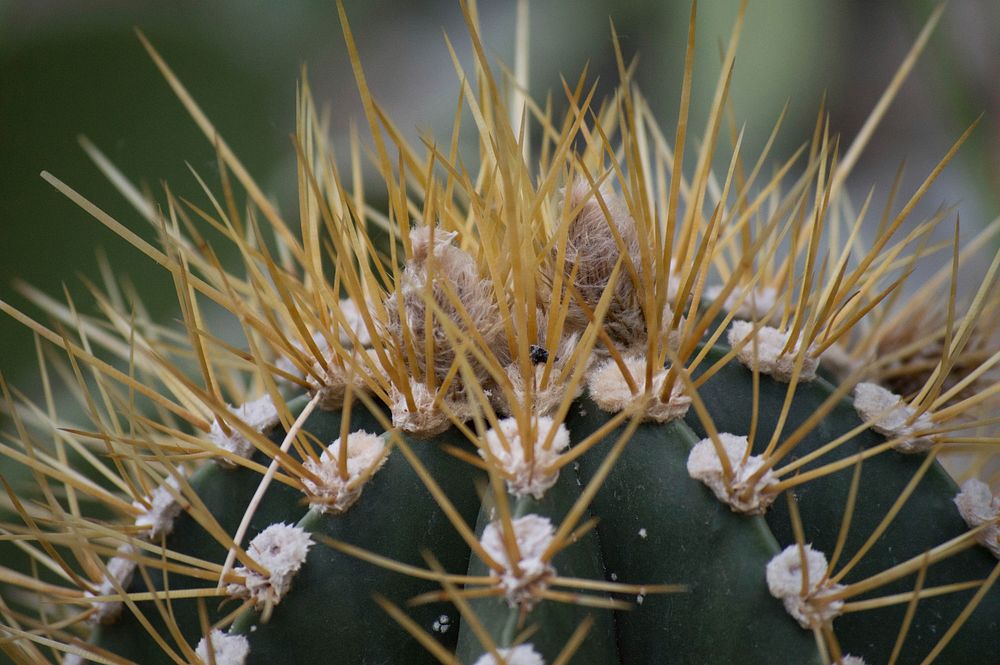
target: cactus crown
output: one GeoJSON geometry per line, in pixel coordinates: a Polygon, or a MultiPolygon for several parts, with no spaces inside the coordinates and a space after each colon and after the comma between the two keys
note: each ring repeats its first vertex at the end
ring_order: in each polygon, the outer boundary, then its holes
{"type": "MultiPolygon", "coordinates": [[[[298,99],[298,219],[282,218],[150,43],[142,41],[180,99],[219,151],[221,195],[205,184],[205,201],[148,200],[91,144],[84,147],[159,234],[159,247],[148,243],[55,176],[42,174],[53,186],[165,268],[176,287],[183,327],[155,323],[113,277],[91,288],[100,317],[32,292],[51,324],[0,304],[36,334],[44,398],[37,402],[0,381],[9,422],[0,453],[25,469],[33,490],[4,481],[10,514],[1,530],[25,563],[0,564],[0,650],[18,662],[215,663],[429,662],[490,664],[698,662],[974,662],[996,644],[1000,618],[1000,500],[990,492],[996,481],[996,255],[981,286],[966,302],[955,295],[960,265],[994,238],[996,223],[961,248],[957,219],[952,242],[931,240],[950,212],[905,227],[915,207],[972,129],[965,132],[904,204],[887,203],[870,247],[871,195],[855,210],[843,185],[941,13],[935,12],[864,130],[845,151],[820,112],[811,141],[767,177],[763,168],[771,143],[752,162],[743,154],[742,133],[730,127],[728,162],[712,163],[726,136],[727,94],[744,12],[735,24],[703,134],[691,139],[688,118],[696,10],[692,11],[676,135],[666,138],[632,80],[615,39],[622,86],[600,106],[584,76],[564,89],[565,117],[524,97],[522,81],[496,78],[485,57],[475,11],[463,6],[476,56],[470,71],[455,58],[464,107],[479,136],[475,169],[459,158],[460,114],[448,142],[414,147],[399,133],[369,92],[342,6],[343,29],[374,141],[369,157],[386,185],[387,210],[367,207],[360,178],[341,173],[306,82],[298,99]],[[206,224],[238,249],[243,265],[227,270],[201,232],[206,224]],[[941,255],[938,271],[919,288],[904,288],[915,266],[941,255]],[[220,330],[236,325],[243,335],[236,344],[220,330]]],[[[351,167],[359,170],[363,149],[354,142],[351,167]]]]}

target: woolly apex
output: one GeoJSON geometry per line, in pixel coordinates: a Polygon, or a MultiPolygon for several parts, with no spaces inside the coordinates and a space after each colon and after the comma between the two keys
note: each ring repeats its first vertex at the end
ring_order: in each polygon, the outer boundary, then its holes
{"type": "Polygon", "coordinates": [[[931,437],[919,436],[918,433],[933,429],[934,423],[926,412],[914,418],[917,411],[905,403],[901,397],[876,384],[867,382],[858,384],[854,389],[854,406],[862,421],[871,424],[871,428],[890,439],[901,439],[893,447],[897,452],[912,453],[926,452],[934,444],[931,437]]]}
{"type": "Polygon", "coordinates": [[[205,665],[212,663],[216,665],[244,665],[250,652],[249,640],[243,635],[226,633],[214,628],[208,638],[202,638],[197,645],[196,654],[205,665]],[[212,657],[208,654],[211,647],[212,657]]]}
{"type": "MultiPolygon", "coordinates": [[[[724,301],[723,308],[726,312],[732,312],[737,319],[769,321],[772,317],[764,318],[768,316],[777,301],[778,293],[775,288],[768,286],[752,289],[744,296],[743,289],[739,288],[733,289],[724,301]]],[[[716,300],[725,288],[717,285],[706,288],[705,293],[705,298],[710,301],[716,300]]]]}
{"type": "Polygon", "coordinates": [[[485,436],[484,447],[479,450],[480,456],[487,460],[493,459],[499,468],[507,474],[506,484],[509,492],[517,496],[531,495],[537,500],[541,499],[546,491],[555,483],[559,476],[559,470],[554,467],[559,455],[569,447],[569,433],[563,424],[557,424],[548,416],[531,418],[532,437],[522,436],[517,419],[509,418],[500,421],[497,428],[489,430],[485,436]],[[542,447],[551,435],[552,439],[548,448],[542,447]],[[526,447],[531,450],[531,461],[527,459],[526,447]]]}
{"type": "Polygon", "coordinates": [[[520,558],[515,567],[510,562],[504,542],[503,525],[495,520],[485,527],[480,543],[492,559],[501,564],[504,570],[500,574],[500,586],[504,590],[508,604],[512,607],[521,607],[529,611],[540,599],[540,595],[548,586],[548,580],[556,574],[555,569],[541,557],[554,539],[554,527],[548,518],[532,514],[515,519],[511,523],[520,558]]]}
{"type": "MultiPolygon", "coordinates": [[[[797,341],[793,348],[787,353],[782,352],[789,340],[790,332],[763,325],[756,331],[756,365],[759,371],[781,382],[789,382],[793,373],[797,355],[801,347],[801,340],[797,341]]],[[[754,334],[754,324],[748,321],[734,320],[727,334],[728,343],[733,347],[742,346],[737,353],[738,360],[747,367],[753,369],[755,357],[754,344],[751,338],[754,334]]],[[[815,379],[818,360],[812,353],[811,349],[806,349],[798,381],[805,382],[815,379]]]]}
{"type": "Polygon", "coordinates": [[[734,512],[749,514],[764,514],[777,495],[769,489],[777,482],[777,478],[771,470],[766,471],[753,485],[748,484],[751,477],[764,463],[764,456],[749,456],[744,462],[743,458],[748,446],[748,437],[724,433],[719,433],[719,440],[727,456],[733,475],[728,484],[725,482],[722,465],[716,448],[711,439],[703,439],[692,448],[687,463],[688,474],[694,479],[701,481],[711,489],[718,499],[729,505],[734,512]]]}
{"type": "MultiPolygon", "coordinates": [[[[239,420],[243,422],[250,428],[258,432],[263,433],[276,425],[279,421],[278,412],[270,395],[265,395],[258,399],[244,404],[236,408],[229,406],[230,412],[239,420]]],[[[241,457],[250,458],[256,449],[252,442],[235,428],[230,425],[230,434],[226,435],[222,428],[218,419],[212,424],[209,436],[212,442],[220,448],[241,457]]],[[[227,466],[233,466],[232,462],[221,456],[218,461],[227,466]]]]}
{"type": "MultiPolygon", "coordinates": [[[[386,333],[406,358],[413,357],[417,363],[409,370],[414,377],[425,377],[429,367],[439,383],[444,381],[456,359],[455,329],[463,336],[470,336],[470,329],[475,331],[474,339],[486,347],[481,350],[493,354],[502,367],[510,362],[510,354],[503,320],[496,299],[492,282],[481,277],[474,257],[450,243],[458,234],[435,228],[432,244],[430,227],[423,226],[410,231],[412,254],[401,276],[397,290],[390,294],[384,305],[387,313],[386,333]],[[433,357],[427,357],[427,338],[433,341],[433,357]],[[453,327],[450,334],[441,321],[449,320],[453,327]],[[428,329],[428,314],[432,324],[428,329]]],[[[470,354],[466,354],[466,359],[479,384],[489,383],[490,372],[470,354]]]]}
{"type": "Polygon", "coordinates": [[[652,386],[648,396],[642,390],[645,384],[646,370],[646,358],[637,356],[625,356],[623,360],[628,372],[641,390],[637,394],[633,394],[615,359],[605,360],[588,374],[587,381],[589,394],[599,408],[607,412],[616,413],[627,409],[636,401],[649,400],[645,403],[644,419],[662,423],[681,418],[687,413],[691,403],[691,398],[683,393],[683,387],[679,380],[674,382],[669,399],[665,403],[660,398],[667,376],[667,370],[663,369],[654,372],[652,386]]]}
{"type": "Polygon", "coordinates": [[[996,557],[1000,560],[1000,496],[993,495],[989,486],[983,481],[976,479],[969,479],[962,484],[961,491],[956,496],[954,500],[961,515],[971,529],[985,524],[989,525],[978,532],[976,539],[996,557]]]}
{"type": "Polygon", "coordinates": [[[804,546],[806,565],[804,572],[802,558],[798,545],[791,545],[770,560],[766,567],[766,576],[768,587],[772,596],[782,600],[786,610],[803,628],[808,629],[828,623],[840,614],[844,605],[844,600],[824,601],[824,598],[843,589],[843,585],[833,584],[826,578],[828,562],[824,554],[815,550],[809,545],[804,546]],[[803,580],[807,573],[807,593],[802,595],[803,580]]]}
{"type": "Polygon", "coordinates": [[[449,394],[432,393],[425,384],[409,378],[409,386],[415,409],[410,409],[405,395],[393,384],[390,391],[390,407],[393,425],[417,437],[428,437],[439,434],[448,428],[450,424],[449,413],[462,422],[472,417],[471,409],[466,401],[459,396],[449,394]]]}
{"type": "MultiPolygon", "coordinates": [[[[497,650],[506,665],[546,665],[543,657],[535,650],[531,644],[524,644],[508,649],[499,649],[497,650]]],[[[474,665],[501,665],[493,655],[488,653],[483,655],[475,661],[474,665]]]]}
{"type": "Polygon", "coordinates": [[[303,481],[311,507],[323,513],[341,514],[348,510],[360,497],[366,481],[381,468],[387,458],[385,441],[379,436],[363,431],[358,431],[348,435],[347,440],[346,479],[341,477],[340,466],[341,438],[336,440],[322,452],[318,462],[310,457],[304,464],[305,468],[319,478],[318,484],[305,477],[303,481]]]}
{"type": "MultiPolygon", "coordinates": [[[[116,556],[112,557],[107,563],[105,577],[97,587],[97,593],[85,592],[85,596],[90,598],[101,596],[115,596],[120,594],[118,587],[124,590],[130,585],[136,568],[134,557],[138,554],[135,546],[124,544],[118,547],[116,556]]],[[[122,613],[123,602],[119,600],[113,601],[92,601],[91,604],[95,611],[91,618],[98,623],[106,625],[116,622],[122,613]]]]}
{"type": "Polygon", "coordinates": [[[178,479],[172,475],[166,479],[164,484],[156,487],[146,499],[148,505],[135,500],[131,504],[142,512],[135,519],[135,526],[140,529],[138,536],[146,540],[153,541],[159,540],[161,536],[169,535],[173,529],[175,519],[180,513],[183,507],[174,495],[181,495],[178,479]]]}
{"type": "MultiPolygon", "coordinates": [[[[568,279],[576,271],[573,285],[582,300],[591,310],[595,309],[609,283],[612,273],[624,250],[638,277],[636,282],[627,265],[623,265],[614,285],[610,303],[603,321],[603,328],[615,343],[625,348],[644,342],[646,337],[646,320],[641,307],[642,295],[639,285],[644,283],[641,271],[640,244],[638,232],[624,200],[606,183],[600,190],[600,197],[593,194],[591,184],[584,179],[579,178],[564,191],[564,209],[570,211],[579,210],[569,223],[564,263],[562,269],[568,279]]],[[[589,324],[590,318],[575,297],[570,297],[564,326],[567,333],[582,332],[589,324]]],[[[553,256],[558,254],[554,247],[553,256]]]]}
{"type": "Polygon", "coordinates": [[[238,576],[242,576],[246,579],[242,584],[236,583],[227,585],[227,593],[233,596],[250,599],[257,609],[264,608],[266,612],[279,603],[290,589],[292,580],[305,561],[308,551],[313,544],[310,534],[300,527],[282,523],[277,523],[269,526],[258,534],[250,543],[246,553],[270,574],[265,575],[241,566],[234,571],[238,576]]]}

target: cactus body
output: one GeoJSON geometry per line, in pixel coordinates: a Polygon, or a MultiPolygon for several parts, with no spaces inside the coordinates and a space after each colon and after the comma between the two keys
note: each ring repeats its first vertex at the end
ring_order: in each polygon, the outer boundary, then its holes
{"type": "MultiPolygon", "coordinates": [[[[763,571],[768,561],[795,539],[786,506],[779,503],[765,516],[737,516],[685,471],[689,451],[705,432],[696,418],[664,424],[644,423],[628,436],[622,455],[590,504],[598,525],[552,561],[559,574],[582,578],[654,583],[684,581],[686,593],[642,596],[642,604],[625,611],[602,612],[573,663],[656,662],[666,653],[675,662],[822,662],[811,634],[801,629],[767,591],[763,571]]],[[[394,573],[328,548],[313,549],[290,594],[266,624],[250,611],[233,628],[250,638],[250,663],[285,662],[308,663],[376,661],[430,663],[436,660],[370,601],[373,591],[400,603],[438,587],[433,583],[394,573]],[[326,636],[321,640],[300,640],[302,633],[326,636]]],[[[447,571],[483,575],[490,571],[464,544],[398,449],[353,509],[339,517],[304,509],[300,493],[277,487],[260,510],[251,534],[271,523],[295,520],[315,536],[325,535],[413,566],[425,566],[420,550],[428,546],[447,571]]],[[[932,464],[887,533],[857,569],[858,579],[889,568],[967,531],[951,501],[958,488],[936,462],[932,464]]],[[[576,628],[595,610],[543,600],[521,624],[520,610],[501,599],[481,599],[470,603],[498,646],[510,648],[526,625],[539,627],[531,642],[548,663],[554,661],[576,628]]],[[[866,463],[846,554],[858,549],[921,466],[924,458],[892,453],[866,463]]],[[[445,443],[462,444],[464,436],[452,430],[428,440],[409,440],[412,449],[480,536],[495,509],[488,490],[481,506],[473,484],[484,478],[440,449],[445,443]]],[[[564,518],[627,425],[621,425],[561,476],[542,499],[511,497],[512,517],[533,514],[549,517],[556,525],[564,518]]],[[[851,477],[849,470],[810,484],[796,496],[810,543],[822,551],[833,552],[851,477]]],[[[191,483],[226,530],[233,532],[258,478],[255,473],[206,465],[191,483]]],[[[734,362],[704,385],[701,393],[719,429],[744,432],[750,424],[751,371],[734,362]]],[[[884,626],[901,622],[905,606],[836,619],[844,649],[871,659],[887,658],[893,645],[884,639],[884,626]]],[[[411,618],[465,662],[474,662],[484,648],[451,603],[432,603],[418,609],[411,618]]],[[[918,662],[966,605],[973,591],[926,600],[913,619],[910,645],[900,662],[918,662]]],[[[971,662],[982,638],[1000,631],[1000,593],[990,592],[964,629],[970,637],[955,640],[942,656],[943,662],[971,662]]],[[[139,662],[171,662],[143,638],[141,627],[127,617],[121,623],[99,629],[95,645],[139,662]]],[[[935,567],[930,585],[988,577],[997,563],[983,548],[973,548],[935,567]]],[[[185,519],[168,541],[171,550],[221,562],[225,550],[185,519]]],[[[798,449],[802,454],[861,424],[845,398],[798,449]]],[[[761,447],[772,432],[788,386],[762,377],[757,439],[761,447]]],[[[588,398],[574,402],[567,420],[573,441],[580,441],[607,422],[609,415],[588,398]]],[[[796,389],[789,431],[819,407],[834,387],[819,381],[796,389]]],[[[321,411],[307,421],[307,430],[322,441],[339,436],[340,415],[321,411]]],[[[193,601],[174,601],[175,611],[192,642],[201,634],[193,601]]],[[[877,434],[861,433],[843,448],[845,458],[885,440],[877,434]]],[[[350,429],[375,429],[380,425],[365,412],[354,411],[350,429]]],[[[170,588],[185,588],[184,580],[173,579],[170,588]]],[[[905,593],[908,585],[900,583],[889,589],[905,593]]],[[[138,580],[131,590],[145,589],[138,580]]]]}
{"type": "MultiPolygon", "coordinates": [[[[1000,640],[1000,500],[989,489],[996,472],[998,254],[965,308],[951,289],[945,306],[929,312],[924,303],[957,276],[963,255],[956,226],[951,261],[909,299],[900,290],[941,214],[899,239],[894,236],[928,188],[922,186],[894,218],[888,207],[872,248],[858,251],[868,200],[856,217],[846,197],[836,141],[818,124],[800,176],[784,193],[786,167],[762,184],[743,167],[739,135],[723,179],[712,167],[740,22],[728,50],[698,165],[689,180],[684,174],[686,100],[675,147],[666,142],[623,67],[620,97],[602,113],[567,88],[571,111],[560,129],[546,117],[537,175],[527,167],[526,150],[504,105],[469,13],[481,95],[465,90],[480,136],[480,172],[472,178],[455,155],[418,154],[375,109],[345,20],[345,34],[372,129],[387,129],[398,151],[398,174],[380,138],[376,160],[389,191],[389,215],[367,212],[334,168],[307,85],[299,101],[300,235],[282,220],[155,51],[153,57],[247,193],[252,214],[240,213],[226,172],[224,206],[210,194],[210,211],[168,195],[168,216],[144,206],[165,247],[155,249],[53,176],[48,181],[169,270],[179,296],[183,331],[125,317],[117,283],[93,289],[108,321],[38,298],[57,324],[52,329],[2,302],[1,308],[68,355],[59,362],[40,352],[47,396],[42,407],[0,385],[14,428],[0,452],[29,471],[39,490],[30,502],[8,489],[11,519],[2,532],[28,559],[27,567],[0,565],[0,584],[15,591],[0,604],[0,649],[27,663],[65,652],[64,662],[219,665],[356,663],[506,665],[701,663],[984,663],[1000,640]],[[202,217],[239,248],[246,268],[240,275],[220,268],[189,216],[202,217]],[[203,302],[222,305],[243,327],[245,345],[208,333],[203,302]],[[49,362],[90,422],[73,422],[49,400],[49,362]],[[962,453],[962,490],[937,460],[962,453]]],[[[133,199],[136,191],[115,171],[112,179],[133,199]]],[[[686,71],[694,48],[693,11],[686,71]]]]}

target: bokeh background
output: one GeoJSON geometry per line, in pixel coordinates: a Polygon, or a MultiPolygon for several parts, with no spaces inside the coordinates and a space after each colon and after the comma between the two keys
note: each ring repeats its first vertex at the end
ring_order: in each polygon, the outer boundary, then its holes
{"type": "MultiPolygon", "coordinates": [[[[27,306],[12,284],[19,278],[57,295],[66,283],[84,310],[90,302],[77,277],[98,278],[96,250],[106,250],[117,273],[132,277],[152,311],[165,319],[173,316],[173,287],[167,275],[42,181],[38,172],[49,170],[132,228],[144,226],[77,146],[77,136],[84,133],[136,181],[156,190],[166,180],[176,192],[202,200],[187,163],[214,182],[217,172],[214,153],[169,90],[135,37],[133,27],[140,27],[163,54],[267,192],[291,218],[295,213],[293,153],[289,136],[294,129],[295,85],[305,64],[317,98],[331,106],[335,144],[344,145],[352,118],[364,124],[333,0],[46,0],[0,1],[0,299],[27,306]]],[[[758,152],[787,99],[792,106],[773,158],[785,157],[810,135],[821,94],[827,92],[833,130],[851,140],[935,5],[928,1],[751,0],[732,90],[738,117],[747,122],[747,155],[758,152]]],[[[1000,187],[1000,4],[994,0],[953,0],[928,48],[858,168],[850,187],[862,195],[873,181],[884,194],[901,160],[907,160],[906,182],[911,191],[969,123],[982,112],[986,117],[954,164],[929,194],[929,205],[957,204],[967,233],[997,216],[1000,187]]],[[[689,6],[687,0],[537,0],[532,4],[531,89],[536,96],[560,87],[559,75],[574,79],[587,62],[607,92],[616,80],[608,18],[614,21],[627,55],[640,54],[638,79],[670,135],[674,127],[689,6]]],[[[459,88],[441,34],[447,31],[468,63],[470,52],[457,0],[345,0],[371,86],[397,123],[416,137],[418,129],[446,138],[459,88]]],[[[737,4],[736,0],[702,0],[699,10],[694,119],[708,106],[719,67],[719,44],[728,37],[737,4]]],[[[31,334],[9,319],[0,316],[0,369],[8,379],[31,390],[33,357],[31,334]]],[[[480,12],[488,48],[495,58],[512,60],[515,0],[481,0],[480,12]]]]}

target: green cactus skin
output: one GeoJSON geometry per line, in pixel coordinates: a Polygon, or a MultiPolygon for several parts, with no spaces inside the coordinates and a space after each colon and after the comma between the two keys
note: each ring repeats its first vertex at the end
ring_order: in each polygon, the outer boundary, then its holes
{"type": "MultiPolygon", "coordinates": [[[[588,634],[585,648],[578,652],[572,662],[584,665],[619,662],[614,621],[611,612],[547,601],[543,601],[530,612],[523,626],[519,628],[519,609],[509,607],[505,599],[477,599],[470,604],[484,623],[498,647],[511,647],[516,636],[524,629],[537,624],[539,632],[531,638],[532,645],[550,662],[556,657],[579,624],[589,615],[597,621],[588,634]]],[[[547,517],[557,526],[581,494],[577,474],[570,468],[562,471],[555,485],[549,489],[540,501],[530,497],[509,497],[513,519],[530,513],[547,517]]],[[[607,575],[597,534],[591,531],[574,544],[560,552],[552,562],[559,575],[587,579],[604,579],[607,575]]],[[[484,649],[467,625],[463,623],[457,653],[462,662],[474,662],[484,649]]],[[[495,505],[491,494],[487,494],[479,514],[476,532],[481,536],[495,505]]],[[[471,557],[469,575],[485,575],[489,569],[476,557],[471,557]]]]}
{"type": "MultiPolygon", "coordinates": [[[[935,461],[881,538],[846,579],[848,583],[885,570],[968,531],[952,500],[959,489],[944,469],[935,461]]],[[[856,507],[847,540],[844,563],[864,544],[924,462],[924,456],[889,452],[864,460],[856,507]]],[[[851,480],[851,470],[821,477],[800,486],[794,491],[805,530],[805,540],[823,552],[833,552],[851,480]]],[[[864,656],[867,662],[888,662],[894,640],[886,640],[887,631],[900,627],[906,608],[905,604],[879,610],[843,615],[834,622],[844,651],[864,656]]],[[[702,385],[698,392],[708,404],[726,403],[727,407],[710,410],[720,431],[744,432],[751,418],[751,372],[733,362],[702,385]]],[[[920,662],[973,596],[974,590],[921,600],[898,662],[920,662]]],[[[935,662],[942,663],[979,662],[984,642],[1000,640],[1000,588],[994,587],[985,596],[972,616],[935,662]]],[[[989,577],[998,564],[985,548],[975,546],[929,568],[925,587],[989,577]]],[[[862,424],[849,399],[844,399],[796,446],[795,455],[803,456],[862,424]]],[[[773,432],[788,386],[761,376],[757,450],[767,444],[773,432]]],[[[821,377],[812,382],[797,386],[785,432],[790,433],[836,390],[821,377]]],[[[781,546],[794,543],[786,502],[776,501],[766,516],[768,526],[781,546]]],[[[823,461],[849,457],[886,440],[868,429],[841,446],[823,461]]],[[[877,596],[910,591],[913,587],[912,577],[876,591],[877,596]]],[[[689,416],[688,421],[700,437],[705,433],[697,419],[689,416]]],[[[722,356],[723,348],[713,349],[709,362],[722,356]]]]}
{"type": "MultiPolygon", "coordinates": [[[[597,621],[572,663],[822,663],[810,631],[802,630],[767,589],[763,571],[769,559],[794,540],[786,504],[778,500],[765,517],[737,515],[687,474],[685,464],[691,447],[705,432],[693,414],[684,421],[639,424],[589,507],[599,521],[596,529],[560,553],[553,562],[560,575],[640,584],[681,583],[690,587],[686,593],[648,595],[630,610],[616,612],[542,601],[518,627],[519,610],[497,599],[477,599],[470,603],[499,647],[508,647],[524,628],[536,627],[530,643],[551,663],[579,624],[588,614],[597,621]]],[[[402,605],[408,598],[440,588],[436,583],[396,574],[318,544],[268,623],[259,623],[253,611],[240,619],[233,630],[250,636],[251,663],[436,662],[429,654],[371,601],[376,592],[402,605]]],[[[278,484],[267,493],[248,538],[272,522],[297,522],[306,529],[415,566],[425,566],[421,550],[430,551],[449,572],[464,572],[470,553],[398,448],[368,485],[357,504],[341,517],[305,512],[302,495],[278,484]]],[[[952,504],[956,486],[935,462],[882,538],[846,580],[859,579],[895,565],[968,530],[952,504]]],[[[863,462],[860,491],[843,561],[863,543],[921,465],[924,457],[890,452],[863,462]]],[[[412,440],[410,447],[480,536],[493,506],[490,492],[480,508],[475,483],[483,484],[482,474],[442,450],[443,443],[459,444],[463,436],[452,430],[429,440],[412,440]]],[[[795,492],[809,542],[827,553],[834,548],[851,477],[850,469],[807,483],[795,492]]],[[[549,517],[558,525],[624,429],[624,424],[567,468],[543,499],[510,498],[513,517],[533,513],[549,517]]],[[[844,651],[881,663],[888,659],[906,604],[839,617],[834,624],[844,651]]],[[[719,431],[742,432],[750,425],[752,372],[733,361],[699,390],[719,431]]],[[[260,477],[248,470],[226,470],[208,463],[190,481],[225,529],[233,532],[260,477]]],[[[975,592],[970,590],[921,601],[898,663],[920,663],[975,592]]],[[[970,663],[1000,634],[1000,590],[992,589],[936,663],[970,663]]],[[[170,663],[127,610],[119,623],[97,630],[95,645],[141,663],[170,663]]],[[[484,649],[450,604],[437,603],[408,609],[413,619],[427,630],[441,614],[450,617],[450,629],[433,635],[464,662],[473,663],[484,649]]],[[[926,586],[988,577],[996,563],[983,548],[975,547],[929,568],[926,586]]],[[[171,549],[221,563],[226,552],[184,514],[167,542],[171,549]]],[[[802,454],[861,424],[848,399],[844,399],[796,449],[802,454]]],[[[761,375],[757,447],[767,444],[788,386],[761,375]]],[[[819,379],[798,386],[785,432],[791,431],[831,394],[834,387],[819,379]]],[[[585,397],[573,405],[566,421],[573,441],[580,441],[610,418],[585,397]]],[[[339,436],[340,414],[319,411],[307,419],[306,430],[323,442],[339,436]]],[[[192,646],[202,634],[194,601],[173,601],[175,616],[192,646]]],[[[850,456],[884,439],[866,430],[838,450],[837,456],[850,456]]],[[[352,429],[376,428],[374,419],[357,406],[352,414],[352,429]]],[[[878,595],[912,590],[911,578],[878,591],[878,595]]],[[[484,575],[488,570],[474,555],[467,567],[470,575],[484,575]]],[[[170,589],[183,588],[194,580],[170,579],[170,589]]],[[[213,618],[228,610],[209,605],[213,618]]],[[[718,359],[726,348],[713,349],[709,359],[718,359]]],[[[157,589],[163,585],[156,571],[150,571],[157,589]]]]}

